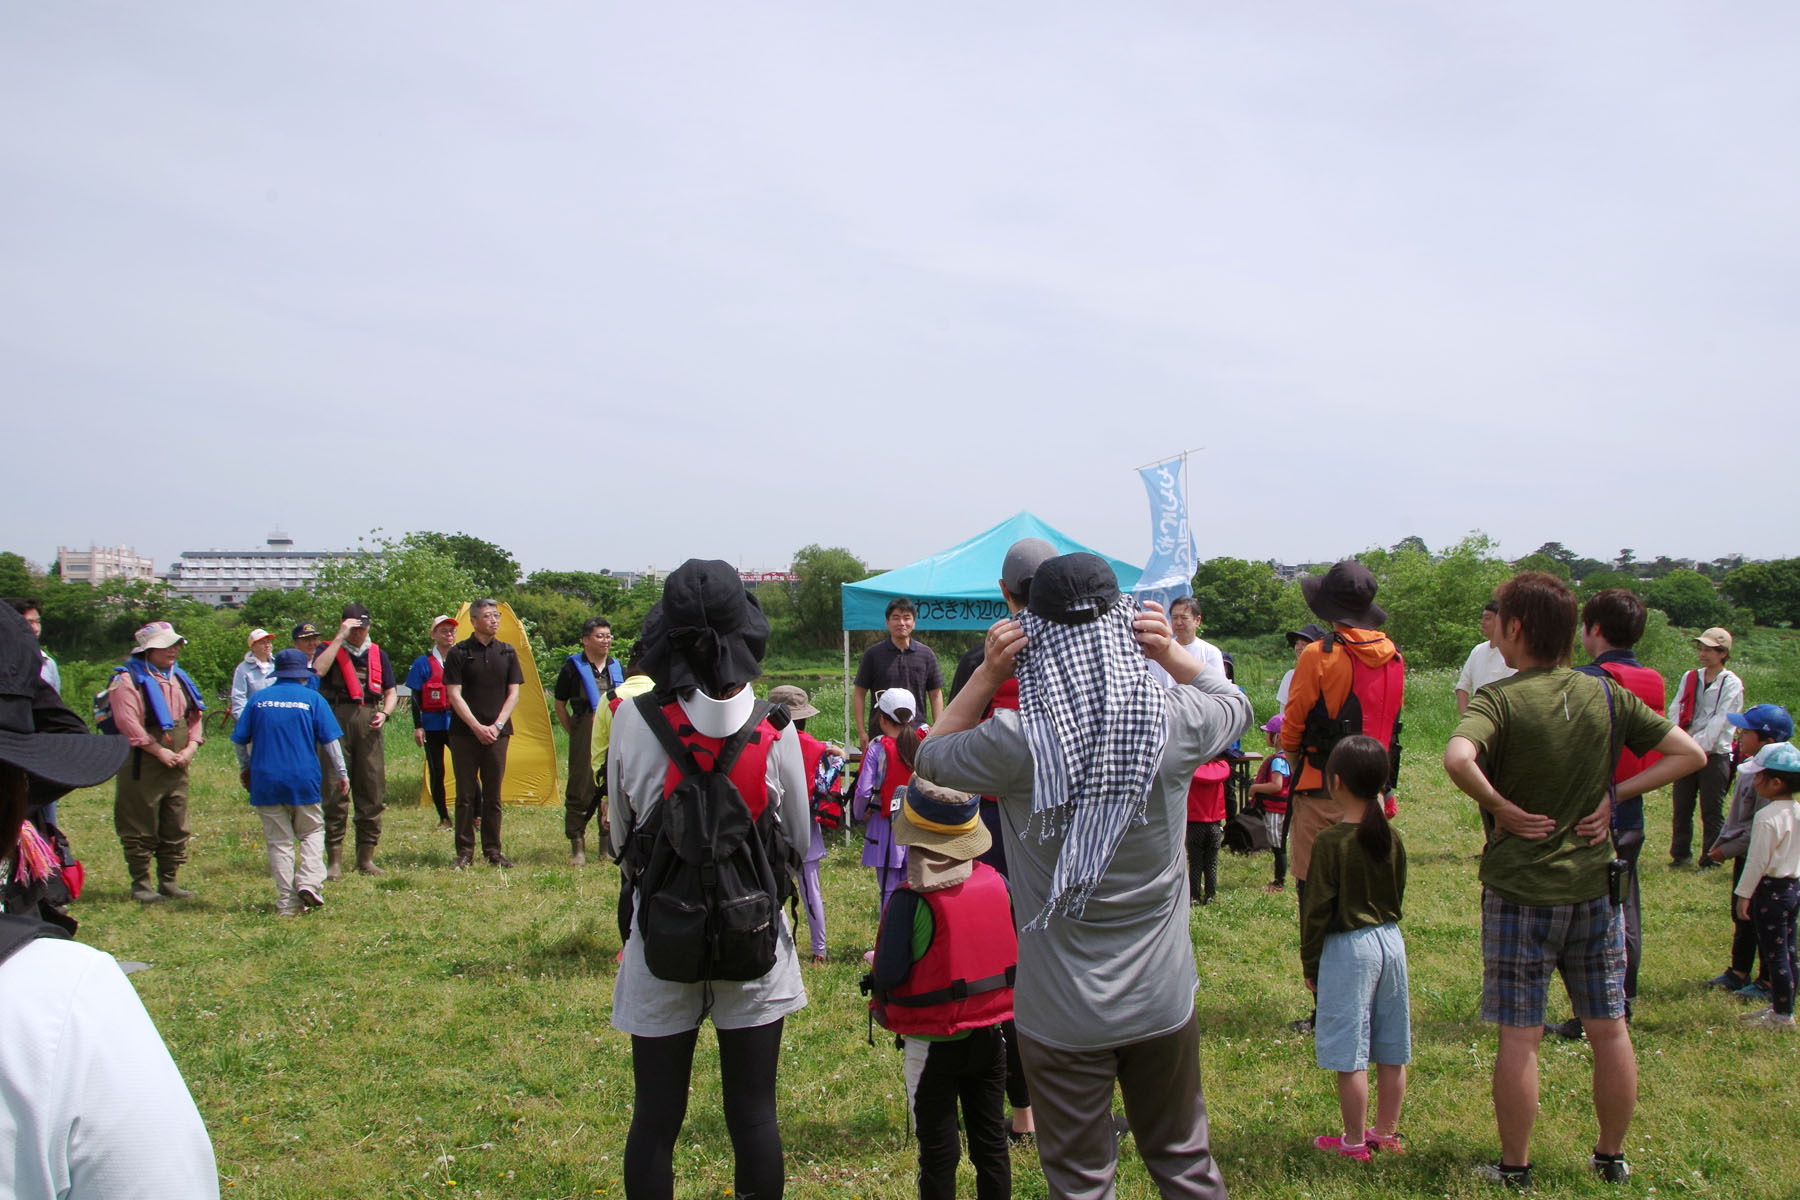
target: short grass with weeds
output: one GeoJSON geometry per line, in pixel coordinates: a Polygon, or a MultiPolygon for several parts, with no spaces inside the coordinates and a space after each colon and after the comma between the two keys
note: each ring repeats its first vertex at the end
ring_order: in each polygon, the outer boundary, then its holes
{"type": "MultiPolygon", "coordinates": [[[[195,767],[189,901],[142,908],[129,901],[105,788],[70,796],[61,814],[89,870],[80,937],[120,958],[153,964],[132,978],[185,1075],[213,1138],[226,1195],[246,1197],[618,1197],[633,1091],[628,1039],[610,1027],[617,873],[604,859],[571,868],[559,807],[508,809],[504,841],[518,868],[451,872],[452,842],[419,797],[420,754],[399,728],[388,738],[390,804],[379,858],[389,874],[330,884],[327,908],[297,920],[276,918],[257,821],[239,792],[226,739],[215,732],[195,767]]],[[[1297,976],[1294,894],[1264,895],[1270,857],[1225,857],[1217,902],[1193,913],[1202,1060],[1215,1152],[1234,1196],[1280,1198],[1489,1196],[1471,1168],[1498,1155],[1488,1088],[1496,1033],[1477,1019],[1480,966],[1476,869],[1481,834],[1472,806],[1449,786],[1437,761],[1454,720],[1448,672],[1418,672],[1410,682],[1400,824],[1412,858],[1404,931],[1409,947],[1416,1052],[1404,1122],[1410,1153],[1357,1166],[1312,1151],[1312,1136],[1338,1130],[1332,1077],[1314,1068],[1310,1040],[1285,1028],[1309,1006],[1297,976]]],[[[1629,1146],[1634,1192],[1663,1196],[1788,1197],[1800,1190],[1800,1120],[1793,1109],[1800,1040],[1740,1030],[1741,1001],[1698,987],[1726,965],[1728,872],[1666,871],[1667,794],[1651,798],[1644,876],[1646,955],[1634,1034],[1643,1075],[1629,1146]]],[[[878,1030],[872,1045],[857,983],[875,930],[875,887],[853,844],[836,839],[825,869],[831,964],[805,971],[810,1005],[788,1021],[778,1095],[792,1197],[910,1197],[915,1149],[905,1130],[900,1055],[878,1030]]],[[[1585,1169],[1594,1136],[1587,1048],[1550,1039],[1541,1050],[1542,1109],[1533,1146],[1540,1191],[1551,1195],[1614,1195],[1585,1169]]],[[[732,1152],[720,1112],[716,1056],[707,1033],[696,1061],[692,1102],[676,1156],[679,1196],[730,1195],[732,1152]]],[[[1129,1138],[1122,1145],[1120,1195],[1155,1194],[1129,1138]]],[[[1047,1194],[1032,1151],[1015,1151],[1015,1192],[1025,1198],[1047,1194]]],[[[817,732],[834,734],[840,695],[816,679],[817,732]]],[[[1260,713],[1270,712],[1278,661],[1245,681],[1260,713]]],[[[1557,989],[1551,1019],[1570,1011],[1557,989]]]]}

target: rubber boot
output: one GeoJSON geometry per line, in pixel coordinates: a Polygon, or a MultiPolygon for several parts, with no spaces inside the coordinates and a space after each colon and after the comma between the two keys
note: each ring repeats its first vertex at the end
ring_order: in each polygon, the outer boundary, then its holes
{"type": "Polygon", "coordinates": [[[571,864],[575,866],[582,866],[586,864],[586,840],[585,835],[578,835],[570,839],[571,849],[571,864]]]}
{"type": "Polygon", "coordinates": [[[150,867],[148,863],[138,864],[128,862],[128,870],[131,880],[131,898],[142,904],[151,904],[160,902],[163,898],[161,894],[151,882],[150,867]]]}
{"type": "Polygon", "coordinates": [[[169,899],[184,900],[192,897],[195,893],[191,890],[180,887],[176,881],[176,873],[174,869],[159,871],[159,881],[157,890],[160,895],[169,899]]]}
{"type": "Polygon", "coordinates": [[[328,881],[337,881],[342,879],[343,873],[343,855],[342,844],[327,847],[327,866],[326,877],[328,881]]]}
{"type": "Polygon", "coordinates": [[[374,863],[375,845],[358,845],[357,850],[356,870],[360,873],[373,876],[386,875],[385,870],[374,863]]]}

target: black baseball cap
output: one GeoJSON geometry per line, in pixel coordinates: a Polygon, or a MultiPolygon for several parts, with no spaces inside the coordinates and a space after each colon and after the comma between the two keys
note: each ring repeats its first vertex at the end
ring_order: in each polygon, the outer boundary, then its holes
{"type": "Polygon", "coordinates": [[[1028,611],[1057,624],[1074,625],[1092,622],[1111,609],[1121,596],[1115,573],[1105,560],[1092,553],[1080,552],[1048,559],[1039,565],[1032,579],[1028,611]]]}

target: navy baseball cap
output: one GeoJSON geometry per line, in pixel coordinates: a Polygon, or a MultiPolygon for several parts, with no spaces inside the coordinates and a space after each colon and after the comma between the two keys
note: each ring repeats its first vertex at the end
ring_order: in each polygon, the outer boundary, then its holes
{"type": "Polygon", "coordinates": [[[305,652],[294,648],[280,650],[274,657],[274,675],[281,679],[304,680],[312,676],[313,672],[305,652]]]}
{"type": "Polygon", "coordinates": [[[1794,727],[1792,718],[1786,709],[1777,704],[1757,704],[1742,713],[1727,714],[1727,720],[1734,726],[1754,732],[1765,738],[1783,743],[1793,737],[1794,727]]]}
{"type": "Polygon", "coordinates": [[[303,622],[293,627],[291,636],[294,641],[304,637],[320,637],[319,632],[315,625],[309,622],[303,622]]]}

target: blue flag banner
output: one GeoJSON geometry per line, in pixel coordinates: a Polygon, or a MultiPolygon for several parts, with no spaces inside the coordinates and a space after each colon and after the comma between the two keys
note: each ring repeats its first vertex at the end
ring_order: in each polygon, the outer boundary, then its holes
{"type": "Polygon", "coordinates": [[[1154,600],[1166,610],[1173,599],[1191,594],[1191,581],[1196,568],[1196,548],[1187,512],[1185,477],[1186,455],[1139,469],[1151,505],[1152,551],[1140,580],[1131,590],[1140,600],[1154,600]]]}

